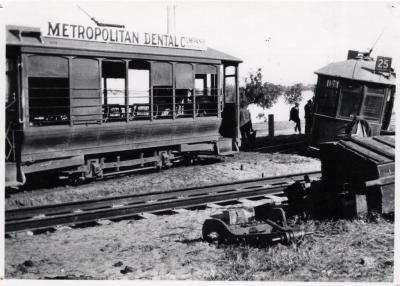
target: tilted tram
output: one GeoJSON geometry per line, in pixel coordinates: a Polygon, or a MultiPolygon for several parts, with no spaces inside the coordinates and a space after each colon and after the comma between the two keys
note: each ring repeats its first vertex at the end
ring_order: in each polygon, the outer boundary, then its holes
{"type": "Polygon", "coordinates": [[[39,28],[15,26],[6,26],[6,186],[17,186],[25,183],[26,175],[49,171],[56,171],[65,175],[86,178],[128,171],[132,168],[143,169],[168,165],[181,154],[192,155],[200,153],[222,155],[238,151],[238,68],[241,60],[213,49],[197,50],[121,44],[48,37],[42,34],[39,28]]]}
{"type": "Polygon", "coordinates": [[[332,141],[349,132],[353,133],[357,132],[357,125],[349,131],[347,129],[353,123],[362,120],[368,124],[369,134],[367,135],[373,136],[387,133],[390,124],[394,102],[395,94],[396,74],[390,65],[391,59],[380,57],[376,59],[371,58],[369,53],[361,53],[354,51],[349,51],[349,55],[346,61],[332,63],[314,72],[318,75],[318,80],[315,91],[314,111],[311,140],[311,143],[314,147],[323,142],[332,141]]]}

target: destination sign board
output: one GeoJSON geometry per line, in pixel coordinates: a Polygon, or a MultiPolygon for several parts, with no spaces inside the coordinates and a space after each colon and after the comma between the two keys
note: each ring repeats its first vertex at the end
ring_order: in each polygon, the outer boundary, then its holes
{"type": "Polygon", "coordinates": [[[384,57],[378,56],[376,60],[375,71],[380,72],[390,72],[391,70],[391,66],[392,58],[388,57],[384,57]]]}
{"type": "Polygon", "coordinates": [[[51,37],[91,41],[132,45],[151,46],[159,47],[185,49],[200,50],[206,50],[205,40],[192,37],[163,34],[131,31],[126,29],[110,27],[86,26],[74,24],[58,23],[48,22],[46,36],[51,37]]]}

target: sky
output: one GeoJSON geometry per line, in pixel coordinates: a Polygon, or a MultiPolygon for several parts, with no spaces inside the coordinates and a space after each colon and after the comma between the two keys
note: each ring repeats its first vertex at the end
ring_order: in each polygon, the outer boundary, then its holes
{"type": "Polygon", "coordinates": [[[243,60],[240,69],[241,83],[250,72],[262,67],[264,81],[288,85],[299,82],[307,84],[316,82],[314,71],[333,61],[345,60],[349,49],[367,51],[384,31],[374,48],[373,55],[389,56],[393,58],[394,65],[398,66],[398,59],[400,48],[400,2],[388,1],[372,2],[358,1],[342,2],[300,1],[292,2],[242,1],[176,2],[94,1],[48,1],[4,1],[1,18],[7,24],[13,24],[46,27],[47,21],[92,25],[91,20],[76,6],[79,5],[98,20],[102,22],[124,24],[129,29],[139,31],[165,33],[167,20],[167,5],[173,3],[176,7],[176,33],[205,39],[208,46],[232,55],[243,60]]]}
{"type": "MultiPolygon", "coordinates": [[[[346,59],[348,50],[367,51],[375,44],[372,56],[392,56],[394,69],[399,70],[400,32],[400,1],[367,2],[363,1],[297,1],[293,2],[263,1],[208,1],[196,2],[166,1],[162,2],[136,1],[50,1],[4,1],[0,19],[6,24],[13,24],[42,27],[44,32],[48,21],[89,25],[93,25],[89,17],[76,6],[79,5],[100,22],[124,24],[128,30],[147,32],[167,33],[167,5],[175,4],[176,26],[175,33],[204,39],[208,46],[244,60],[240,67],[240,83],[242,84],[249,73],[261,67],[264,81],[280,84],[289,85],[300,82],[304,84],[315,84],[317,79],[314,71],[332,62],[346,59]]],[[[285,113],[281,118],[287,118],[285,113]]]]}

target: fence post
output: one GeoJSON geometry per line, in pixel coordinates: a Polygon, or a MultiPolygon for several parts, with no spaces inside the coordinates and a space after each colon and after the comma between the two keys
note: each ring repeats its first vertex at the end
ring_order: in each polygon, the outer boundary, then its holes
{"type": "Polygon", "coordinates": [[[274,114],[269,114],[268,117],[268,123],[269,137],[274,137],[274,114]]]}

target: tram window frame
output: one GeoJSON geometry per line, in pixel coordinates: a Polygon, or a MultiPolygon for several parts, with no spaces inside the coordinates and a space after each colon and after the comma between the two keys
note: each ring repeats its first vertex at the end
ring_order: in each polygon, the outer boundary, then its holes
{"type": "Polygon", "coordinates": [[[191,63],[180,62],[176,62],[174,68],[175,92],[175,119],[186,118],[191,118],[195,116],[194,109],[195,111],[194,92],[194,65],[191,63]]]}
{"type": "Polygon", "coordinates": [[[363,100],[363,85],[360,83],[344,81],[341,84],[339,101],[338,112],[338,117],[341,118],[350,119],[353,117],[358,115],[362,106],[363,100]],[[349,105],[350,101],[352,104],[352,106],[349,105]],[[358,100],[356,97],[354,96],[358,96],[358,100]],[[352,109],[347,109],[350,107],[352,109]]]}
{"type": "MultiPolygon", "coordinates": [[[[375,122],[381,122],[383,117],[382,115],[385,105],[386,88],[385,87],[381,87],[374,85],[367,84],[364,88],[364,99],[363,101],[361,113],[364,118],[370,121],[375,122]],[[367,114],[366,110],[368,110],[367,103],[369,98],[378,98],[380,99],[380,103],[379,110],[374,110],[377,111],[374,115],[370,115],[373,113],[367,114]]],[[[372,105],[369,105],[374,107],[378,106],[376,101],[372,105]]]]}
{"type": "Polygon", "coordinates": [[[6,106],[10,107],[16,103],[17,101],[17,66],[16,59],[7,57],[6,56],[5,75],[6,73],[5,88],[6,95],[5,100],[6,106]]]}
{"type": "Polygon", "coordinates": [[[28,79],[28,109],[30,126],[68,125],[70,122],[70,101],[69,78],[63,77],[36,77],[30,76],[28,79]]]}
{"type": "MultiPolygon", "coordinates": [[[[149,61],[138,59],[133,60],[129,61],[127,79],[128,77],[128,104],[129,120],[151,120],[151,102],[152,104],[151,95],[151,65],[149,61]],[[143,89],[136,90],[134,86],[146,78],[147,76],[147,87],[143,89]],[[140,80],[139,80],[135,77],[140,77],[140,80]]],[[[153,117],[155,113],[156,115],[157,110],[153,108],[153,117]]]]}
{"type": "Polygon", "coordinates": [[[193,113],[194,108],[193,95],[193,89],[186,88],[183,88],[179,89],[175,89],[175,110],[176,118],[190,118],[194,116],[194,111],[193,113]]]}
{"type": "Polygon", "coordinates": [[[64,56],[33,54],[23,54],[23,66],[26,74],[27,94],[27,116],[29,127],[60,125],[69,125],[71,122],[70,82],[69,69],[69,58],[64,56]]]}
{"type": "Polygon", "coordinates": [[[194,93],[196,105],[196,117],[215,117],[219,116],[218,103],[219,105],[218,90],[218,68],[214,65],[200,64],[195,66],[195,80],[194,93]],[[197,88],[198,83],[202,84],[202,88],[197,88]]]}
{"type": "Polygon", "coordinates": [[[157,86],[153,86],[153,105],[154,111],[156,115],[153,119],[172,119],[173,117],[173,86],[171,85],[161,85],[157,86]]]}
{"type": "Polygon", "coordinates": [[[173,67],[173,63],[166,61],[152,61],[151,64],[151,84],[153,101],[153,108],[155,116],[152,118],[157,120],[164,119],[174,119],[174,100],[173,67]]]}
{"type": "Polygon", "coordinates": [[[338,109],[339,100],[341,83],[338,79],[334,78],[324,78],[319,81],[317,92],[318,90],[317,107],[317,113],[328,116],[336,117],[338,109]]]}
{"type": "Polygon", "coordinates": [[[126,73],[126,62],[123,60],[114,60],[106,59],[102,60],[101,67],[101,99],[103,118],[103,122],[107,122],[126,121],[127,116],[127,112],[126,108],[127,104],[126,89],[127,74],[126,73]],[[109,88],[109,80],[119,80],[114,82],[114,84],[121,85],[122,88],[112,89],[109,88]],[[119,102],[113,103],[108,103],[112,99],[123,99],[119,102]],[[119,93],[119,95],[115,97],[110,97],[109,94],[110,92],[115,93],[119,93]]]}
{"type": "Polygon", "coordinates": [[[70,92],[71,114],[71,125],[94,124],[102,123],[103,118],[103,114],[101,100],[102,100],[100,90],[100,64],[99,59],[90,57],[74,57],[70,59],[70,72],[69,76],[70,82],[70,92]]]}
{"type": "Polygon", "coordinates": [[[224,102],[230,104],[234,104],[236,101],[236,82],[235,75],[227,75],[229,76],[225,76],[224,81],[225,88],[224,95],[224,102]]]}

